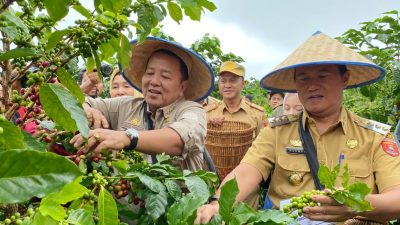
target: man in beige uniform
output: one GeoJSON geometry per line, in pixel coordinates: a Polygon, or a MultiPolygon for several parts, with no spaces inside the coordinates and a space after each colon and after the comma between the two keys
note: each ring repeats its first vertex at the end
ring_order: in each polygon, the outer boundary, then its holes
{"type": "MultiPolygon", "coordinates": [[[[104,149],[119,150],[124,148],[131,149],[147,154],[150,162],[155,159],[149,155],[164,153],[181,158],[178,162],[180,168],[194,171],[203,168],[203,157],[202,150],[206,133],[206,117],[203,107],[191,100],[200,100],[206,97],[212,89],[213,83],[213,75],[212,70],[206,62],[195,53],[177,44],[161,39],[149,38],[141,45],[132,44],[132,55],[129,66],[124,72],[124,76],[132,84],[143,92],[144,98],[126,97],[120,97],[109,99],[94,99],[88,98],[84,106],[90,120],[98,124],[98,109],[104,116],[107,121],[102,121],[103,125],[109,125],[110,129],[96,129],[89,132],[88,144],[84,148],[98,151],[104,149]]],[[[83,142],[83,138],[78,134],[70,142],[79,147],[83,142]]]]}
{"type": "Polygon", "coordinates": [[[206,107],[207,117],[210,122],[216,124],[220,124],[225,120],[246,122],[255,128],[255,135],[256,137],[263,127],[263,120],[265,119],[264,110],[262,107],[248,101],[241,97],[241,92],[245,86],[245,82],[244,78],[245,74],[245,70],[243,66],[233,61],[227,61],[222,64],[220,70],[217,75],[219,76],[218,85],[219,91],[223,98],[221,102],[210,104],[206,107]]]}
{"type": "MultiPolygon", "coordinates": [[[[344,221],[362,224],[366,221],[374,221],[385,222],[398,218],[400,211],[400,160],[398,147],[388,133],[389,127],[380,123],[364,119],[348,111],[342,107],[342,93],[344,89],[365,85],[383,78],[385,73],[384,69],[374,64],[367,59],[333,39],[318,31],[302,45],[272,72],[264,77],[261,82],[264,88],[280,91],[291,92],[297,91],[304,108],[304,112],[301,117],[293,115],[280,117],[270,123],[269,127],[264,128],[240,164],[225,179],[222,184],[236,176],[240,192],[235,200],[240,201],[257,188],[261,181],[271,176],[269,196],[276,208],[285,200],[316,188],[310,170],[302,143],[299,136],[299,124],[310,131],[315,147],[318,162],[332,168],[341,160],[341,167],[348,164],[351,183],[358,181],[366,183],[373,191],[366,198],[375,209],[370,212],[356,213],[345,205],[340,204],[328,196],[314,195],[313,200],[322,204],[314,207],[304,207],[303,212],[305,217],[311,220],[317,221],[340,222],[344,221]]],[[[200,208],[197,213],[197,223],[204,223],[209,220],[218,209],[218,202],[213,202],[200,208]]],[[[341,181],[339,176],[338,186],[341,181]]]]}
{"type": "MultiPolygon", "coordinates": [[[[255,128],[254,133],[255,138],[263,127],[263,120],[265,119],[264,110],[262,107],[248,101],[243,97],[241,97],[241,92],[245,86],[245,82],[244,78],[245,74],[245,70],[243,66],[233,61],[227,61],[222,64],[218,73],[219,78],[218,83],[219,92],[223,96],[223,100],[220,102],[208,105],[205,109],[207,113],[207,117],[209,122],[217,126],[225,120],[230,121],[239,121],[248,123],[255,128]]],[[[244,201],[254,208],[258,208],[258,191],[253,191],[255,192],[244,201]]]]}

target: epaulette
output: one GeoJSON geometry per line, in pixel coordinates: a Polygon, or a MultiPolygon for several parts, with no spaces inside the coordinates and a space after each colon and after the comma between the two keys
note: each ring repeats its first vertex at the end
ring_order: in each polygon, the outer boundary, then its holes
{"type": "Polygon", "coordinates": [[[265,110],[263,107],[253,103],[246,101],[244,102],[250,106],[250,107],[262,112],[266,111],[265,110]]]}
{"type": "Polygon", "coordinates": [[[368,129],[374,131],[383,135],[387,135],[387,134],[390,130],[391,126],[386,124],[381,123],[376,121],[366,119],[359,117],[354,119],[355,123],[360,126],[368,129]]]}
{"type": "Polygon", "coordinates": [[[298,115],[285,115],[281,116],[268,118],[268,122],[269,122],[268,126],[270,127],[274,127],[286,124],[290,124],[291,123],[298,120],[298,115]]]}
{"type": "Polygon", "coordinates": [[[218,106],[218,104],[216,103],[212,103],[214,104],[210,104],[204,107],[206,113],[207,112],[211,111],[217,108],[218,106]]]}

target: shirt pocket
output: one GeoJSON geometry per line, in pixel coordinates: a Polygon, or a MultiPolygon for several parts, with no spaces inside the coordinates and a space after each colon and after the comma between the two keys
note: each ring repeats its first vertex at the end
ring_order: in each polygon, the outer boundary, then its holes
{"type": "MultiPolygon", "coordinates": [[[[359,182],[366,183],[369,187],[373,187],[374,183],[372,168],[371,162],[369,161],[367,156],[362,156],[355,158],[351,157],[346,161],[345,159],[344,164],[345,165],[349,166],[348,167],[350,177],[349,184],[356,183],[354,182],[359,182]]],[[[339,173],[342,178],[344,169],[341,169],[340,173],[339,173]]]]}
{"type": "Polygon", "coordinates": [[[277,164],[274,171],[272,175],[271,186],[275,190],[277,195],[283,199],[288,198],[302,194],[305,191],[310,190],[314,188],[314,183],[310,171],[306,156],[305,154],[290,154],[283,152],[278,155],[277,164]]]}

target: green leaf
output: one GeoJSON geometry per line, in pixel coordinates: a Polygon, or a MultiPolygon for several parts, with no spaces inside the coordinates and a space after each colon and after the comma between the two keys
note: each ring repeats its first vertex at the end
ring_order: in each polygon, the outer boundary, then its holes
{"type": "Polygon", "coordinates": [[[152,178],[152,177],[139,173],[136,172],[132,173],[128,173],[127,176],[133,175],[138,177],[141,182],[148,188],[152,191],[156,193],[158,193],[162,191],[165,191],[165,188],[163,184],[158,180],[152,178]]]}
{"type": "Polygon", "coordinates": [[[266,222],[273,222],[273,224],[291,224],[295,223],[295,220],[292,218],[288,216],[289,215],[279,210],[266,210],[264,211],[259,211],[255,218],[251,220],[253,221],[251,222],[265,224],[270,224],[266,222]]]}
{"type": "Polygon", "coordinates": [[[53,193],[49,195],[46,199],[52,199],[61,204],[65,204],[74,200],[81,198],[84,194],[85,193],[89,191],[86,187],[80,184],[81,180],[82,182],[82,177],[78,177],[80,178],[76,179],[72,182],[66,185],[58,192],[53,193]]]}
{"type": "Polygon", "coordinates": [[[157,5],[153,5],[153,14],[155,18],[157,18],[158,21],[162,21],[164,18],[164,16],[162,10],[157,5]]]}
{"type": "Polygon", "coordinates": [[[357,193],[350,193],[345,191],[347,190],[338,190],[332,194],[332,197],[338,202],[342,204],[344,204],[348,206],[353,210],[357,212],[360,212],[371,211],[373,208],[368,201],[367,201],[357,193]]]}
{"type": "Polygon", "coordinates": [[[64,209],[65,208],[61,206],[60,203],[52,199],[44,198],[46,199],[43,199],[40,205],[39,210],[43,216],[49,216],[53,218],[54,220],[59,221],[60,221],[67,215],[64,209]]]}
{"type": "Polygon", "coordinates": [[[168,193],[176,200],[174,201],[179,201],[180,197],[181,199],[182,193],[181,188],[179,186],[174,180],[165,180],[164,185],[166,186],[168,193]]]}
{"type": "Polygon", "coordinates": [[[23,148],[23,142],[24,138],[22,132],[19,127],[15,126],[12,122],[9,121],[4,118],[0,118],[0,128],[3,132],[0,132],[0,153],[2,150],[19,149],[23,148]]]}
{"type": "Polygon", "coordinates": [[[46,129],[49,131],[53,131],[56,127],[56,125],[53,121],[47,120],[43,120],[42,122],[41,120],[39,124],[41,128],[46,129]]]}
{"type": "Polygon", "coordinates": [[[47,11],[48,11],[49,16],[51,17],[53,21],[58,21],[65,17],[68,13],[69,9],[69,5],[70,5],[72,0],[44,0],[43,2],[47,11]]]}
{"type": "Polygon", "coordinates": [[[40,211],[38,212],[36,212],[32,221],[33,222],[29,224],[32,225],[59,225],[59,222],[55,220],[49,216],[45,216],[40,213],[40,211]]]}
{"type": "Polygon", "coordinates": [[[110,43],[102,43],[99,47],[99,49],[101,53],[101,58],[103,59],[107,59],[113,56],[116,52],[113,48],[110,43]]]}
{"type": "Polygon", "coordinates": [[[105,10],[110,11],[116,13],[120,12],[123,7],[131,5],[132,0],[121,0],[117,1],[113,0],[100,0],[100,1],[103,6],[105,10]]]}
{"type": "Polygon", "coordinates": [[[81,105],[74,96],[59,84],[45,84],[41,85],[39,94],[40,98],[43,108],[47,115],[59,125],[63,127],[65,130],[73,132],[79,130],[83,137],[87,138],[89,130],[88,122],[84,111],[81,105]]]}
{"type": "Polygon", "coordinates": [[[342,186],[343,188],[347,188],[348,186],[348,184],[350,179],[350,175],[348,169],[348,167],[347,163],[344,167],[343,177],[342,186]]]}
{"type": "Polygon", "coordinates": [[[27,48],[17,48],[8,51],[0,55],[0,61],[2,61],[16,58],[25,57],[34,56],[38,53],[33,49],[27,48]]]}
{"type": "Polygon", "coordinates": [[[119,173],[125,174],[127,169],[127,166],[128,162],[123,160],[118,160],[120,161],[116,161],[112,162],[113,167],[118,170],[119,173]]]}
{"type": "Polygon", "coordinates": [[[59,30],[52,32],[49,38],[48,39],[47,46],[46,44],[45,50],[46,52],[50,52],[57,44],[63,41],[63,37],[68,34],[71,33],[72,30],[66,29],[64,30],[59,30]]]}
{"type": "Polygon", "coordinates": [[[333,189],[331,190],[335,189],[335,184],[338,173],[339,168],[338,164],[331,172],[330,169],[325,165],[320,165],[320,167],[318,171],[318,177],[321,183],[327,187],[325,188],[333,189]]]}
{"type": "MultiPolygon", "coordinates": [[[[22,132],[22,133],[24,137],[24,149],[28,150],[32,150],[46,152],[47,150],[47,146],[41,142],[40,142],[35,138],[33,138],[31,134],[24,132],[22,132]]],[[[8,138],[7,140],[9,140],[8,138]]]]}
{"type": "Polygon", "coordinates": [[[203,198],[207,201],[210,196],[210,193],[208,189],[207,185],[200,177],[194,176],[188,176],[190,177],[185,177],[185,183],[187,186],[190,192],[193,193],[193,194],[203,198]]]}
{"type": "Polygon", "coordinates": [[[167,216],[167,218],[168,224],[183,225],[189,224],[193,224],[194,220],[193,216],[196,212],[197,208],[198,208],[203,204],[205,203],[204,198],[194,195],[190,193],[180,199],[179,201],[174,203],[168,211],[167,216]]]}
{"type": "Polygon", "coordinates": [[[80,225],[95,225],[95,223],[93,219],[93,213],[88,211],[84,209],[79,209],[72,211],[69,215],[67,221],[69,224],[80,225]]]}
{"type": "Polygon", "coordinates": [[[80,103],[81,104],[83,104],[85,100],[85,97],[83,93],[75,80],[72,76],[72,75],[67,72],[64,68],[59,68],[57,72],[57,76],[60,80],[61,84],[62,84],[70,91],[72,95],[76,97],[80,103]]]}
{"type": "Polygon", "coordinates": [[[154,220],[152,221],[157,221],[166,211],[166,207],[168,203],[167,199],[168,197],[167,193],[165,191],[161,191],[158,193],[153,193],[149,191],[146,195],[145,203],[146,209],[146,213],[154,220]]]}
{"type": "Polygon", "coordinates": [[[2,159],[2,163],[0,163],[0,203],[16,203],[26,201],[35,196],[41,198],[51,193],[59,190],[65,185],[69,183],[81,174],[79,168],[70,160],[52,153],[46,153],[35,151],[23,151],[9,150],[11,151],[0,152],[0,158],[2,159]]]}
{"type": "Polygon", "coordinates": [[[219,225],[223,224],[222,218],[220,214],[218,213],[217,213],[213,216],[212,220],[206,225],[219,225]]]}
{"type": "Polygon", "coordinates": [[[118,211],[116,203],[113,197],[108,191],[103,188],[102,186],[98,197],[98,218],[99,216],[98,224],[101,225],[117,225],[119,224],[118,215],[118,211]]]}
{"type": "Polygon", "coordinates": [[[121,34],[121,44],[120,48],[117,53],[117,58],[119,63],[120,63],[123,70],[127,68],[129,64],[130,58],[132,53],[131,50],[131,46],[128,39],[125,35],[121,34]]]}
{"type": "Polygon", "coordinates": [[[217,8],[214,3],[207,0],[198,0],[198,3],[202,6],[207,9],[211,12],[217,9],[217,8]]]}
{"type": "Polygon", "coordinates": [[[76,10],[78,12],[83,16],[89,19],[90,17],[91,19],[92,15],[89,10],[84,7],[80,5],[74,5],[72,8],[76,10]]]}
{"type": "Polygon", "coordinates": [[[222,187],[220,197],[218,201],[219,203],[219,212],[225,222],[225,223],[229,223],[231,220],[231,215],[233,207],[236,197],[239,192],[238,186],[237,183],[236,178],[234,178],[225,183],[222,187]]]}
{"type": "Polygon", "coordinates": [[[254,209],[242,202],[240,202],[235,208],[232,214],[231,224],[234,225],[239,225],[246,224],[251,217],[255,216],[256,212],[254,209]]]}
{"type": "Polygon", "coordinates": [[[169,1],[167,5],[168,10],[171,17],[171,18],[179,24],[179,23],[182,19],[183,18],[182,11],[178,4],[174,3],[176,2],[169,1]]]}
{"type": "MultiPolygon", "coordinates": [[[[22,35],[29,34],[29,30],[27,26],[25,24],[19,17],[15,15],[15,11],[10,7],[7,8],[7,9],[3,11],[2,16],[5,16],[7,24],[10,27],[21,28],[22,33],[23,31],[22,35]]],[[[15,37],[10,37],[13,38],[15,37]]]]}
{"type": "Polygon", "coordinates": [[[184,8],[184,11],[186,15],[190,17],[190,19],[197,21],[200,21],[201,15],[201,5],[200,7],[196,0],[179,0],[179,1],[181,4],[182,8],[184,8]]]}
{"type": "Polygon", "coordinates": [[[365,196],[369,194],[371,190],[365,183],[361,183],[357,182],[349,186],[348,187],[349,193],[353,196],[358,199],[362,199],[366,197],[365,196]]]}

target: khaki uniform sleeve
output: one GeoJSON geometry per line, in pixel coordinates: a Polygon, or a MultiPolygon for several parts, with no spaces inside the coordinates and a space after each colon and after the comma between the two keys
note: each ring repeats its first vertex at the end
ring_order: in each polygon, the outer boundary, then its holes
{"type": "Polygon", "coordinates": [[[240,163],[246,163],[253,166],[253,167],[257,168],[262,175],[265,181],[267,179],[276,162],[276,156],[275,151],[276,147],[275,138],[275,130],[269,127],[265,127],[267,128],[262,129],[260,133],[254,141],[246,154],[240,163]]]}
{"type": "Polygon", "coordinates": [[[392,156],[385,152],[381,144],[384,138],[382,135],[376,134],[377,137],[375,138],[374,143],[375,148],[374,153],[373,169],[375,174],[375,182],[377,186],[380,193],[389,188],[400,184],[400,156],[392,156]]]}
{"type": "Polygon", "coordinates": [[[169,125],[169,127],[175,130],[180,136],[184,144],[184,147],[182,156],[185,158],[189,151],[194,150],[198,151],[203,148],[205,140],[207,123],[206,116],[205,112],[199,104],[199,106],[195,105],[192,105],[182,110],[177,116],[176,121],[169,125]]]}
{"type": "Polygon", "coordinates": [[[259,112],[261,113],[258,113],[257,126],[255,134],[257,136],[264,127],[264,120],[266,120],[265,114],[263,112],[259,112]]]}
{"type": "Polygon", "coordinates": [[[128,104],[129,101],[131,97],[126,97],[110,98],[106,99],[98,98],[94,99],[89,97],[87,97],[85,101],[87,103],[93,108],[99,110],[104,115],[111,127],[111,129],[116,130],[117,128],[118,121],[118,117],[120,110],[120,106],[123,105],[128,104]]]}

